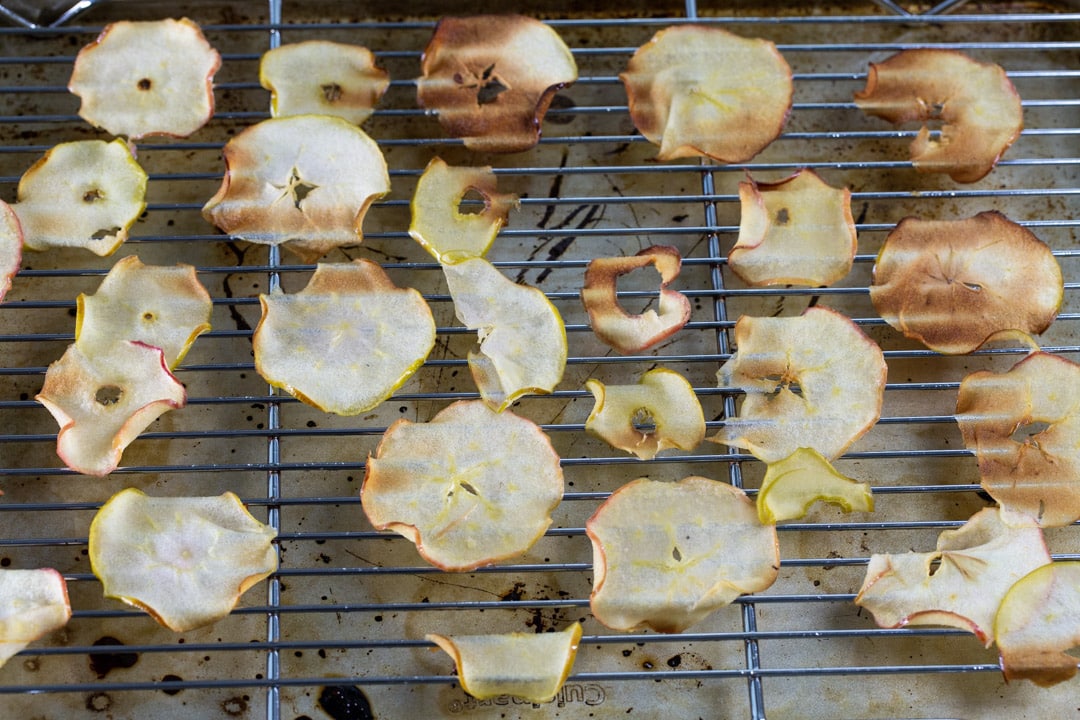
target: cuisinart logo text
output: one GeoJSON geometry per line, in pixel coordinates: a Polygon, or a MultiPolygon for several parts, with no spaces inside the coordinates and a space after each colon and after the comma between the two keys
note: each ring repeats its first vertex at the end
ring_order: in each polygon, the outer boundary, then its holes
{"type": "Polygon", "coordinates": [[[545,704],[532,703],[523,699],[507,695],[502,695],[484,700],[479,700],[466,695],[458,699],[451,700],[446,707],[449,712],[455,714],[477,710],[481,708],[514,705],[530,705],[535,708],[539,708],[546,704],[554,704],[558,707],[563,707],[569,704],[582,704],[588,706],[596,706],[602,704],[606,698],[606,693],[604,687],[594,684],[566,684],[552,700],[545,704]]]}

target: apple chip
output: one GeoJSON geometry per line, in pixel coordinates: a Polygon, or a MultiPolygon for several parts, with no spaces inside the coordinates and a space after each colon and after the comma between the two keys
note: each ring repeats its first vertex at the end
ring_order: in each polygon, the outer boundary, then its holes
{"type": "Polygon", "coordinates": [[[361,224],[371,202],[389,192],[390,185],[386,162],[377,144],[358,127],[339,118],[321,115],[303,115],[266,120],[250,127],[231,139],[223,149],[227,169],[221,187],[202,209],[204,217],[226,233],[250,242],[273,245],[284,244],[306,262],[312,262],[336,247],[361,243],[361,224]]]}
{"type": "Polygon", "coordinates": [[[581,624],[576,622],[563,631],[543,633],[518,633],[454,636],[427,634],[426,639],[435,643],[453,658],[462,689],[479,700],[506,695],[521,698],[533,703],[548,703],[557,695],[569,674],[575,660],[582,633],[581,624]]]}
{"type": "Polygon", "coordinates": [[[435,342],[435,325],[430,308],[417,290],[397,287],[378,264],[359,259],[349,263],[318,265],[307,286],[298,293],[261,295],[262,317],[253,337],[256,370],[273,385],[322,410],[342,415],[355,415],[374,408],[408,380],[429,354],[435,342]]]}
{"type": "Polygon", "coordinates": [[[1063,298],[1063,274],[1049,247],[1034,234],[993,210],[961,220],[947,221],[904,218],[886,238],[875,263],[870,295],[876,310],[890,325],[938,352],[956,354],[971,353],[996,334],[1008,331],[1039,334],[1054,321],[1063,298]]]}
{"type": "Polygon", "coordinates": [[[1004,151],[1019,137],[1023,126],[1021,99],[1003,69],[996,64],[979,62],[955,50],[929,49],[909,49],[896,54],[883,62],[870,64],[866,87],[854,95],[856,105],[866,113],[894,124],[924,122],[910,149],[915,169],[921,172],[948,173],[955,182],[968,183],[979,180],[991,171],[1004,151]],[[940,139],[931,139],[929,122],[940,123],[940,139]]]}
{"type": "Polygon", "coordinates": [[[831,309],[815,305],[797,317],[740,317],[735,326],[736,353],[718,370],[719,387],[742,390],[746,393],[737,417],[727,419],[719,432],[707,440],[745,449],[767,464],[782,460],[801,448],[813,448],[828,460],[835,459],[877,422],[882,407],[887,369],[882,351],[852,320],[831,309]]]}
{"type": "Polygon", "coordinates": [[[110,255],[127,239],[129,230],[145,209],[147,175],[135,160],[128,145],[122,140],[111,141],[90,140],[65,143],[54,146],[23,175],[18,184],[17,201],[13,208],[22,224],[25,248],[38,251],[54,247],[82,247],[100,256],[110,255]]]}
{"type": "Polygon", "coordinates": [[[813,504],[819,501],[838,506],[845,512],[872,512],[875,506],[869,483],[861,483],[840,473],[818,451],[808,448],[800,448],[785,459],[769,464],[756,501],[759,518],[763,524],[774,524],[780,521],[803,518],[813,504]]]}
{"type": "Polygon", "coordinates": [[[466,147],[475,151],[512,153],[527,150],[539,142],[542,121],[556,92],[578,80],[577,67],[571,52],[556,32],[547,25],[533,18],[509,14],[443,18],[439,21],[422,57],[422,75],[417,82],[417,97],[419,106],[435,113],[442,127],[450,136],[463,139],[466,147]]]}
{"type": "Polygon", "coordinates": [[[585,272],[585,281],[581,293],[582,302],[589,315],[591,327],[598,338],[624,355],[642,352],[674,334],[686,324],[691,314],[691,302],[682,294],[667,287],[679,275],[681,268],[681,255],[676,248],[669,246],[649,246],[631,257],[614,257],[596,258],[590,261],[585,272]],[[617,277],[653,265],[660,275],[659,311],[651,309],[639,314],[630,314],[620,304],[617,298],[617,277]]]}
{"type": "Polygon", "coordinates": [[[96,40],[82,49],[76,57],[68,89],[82,99],[79,114],[85,121],[114,135],[123,135],[135,140],[148,135],[188,136],[206,124],[214,112],[213,78],[221,64],[221,56],[206,40],[197,24],[185,18],[140,22],[124,21],[108,24],[96,40]]]}
{"type": "Polygon", "coordinates": [[[87,475],[104,476],[116,469],[124,449],[150,424],[168,410],[186,405],[186,392],[183,385],[168,371],[161,349],[138,342],[125,341],[116,343],[109,352],[91,356],[84,353],[77,344],[70,345],[63,356],[48,367],[42,391],[35,398],[49,410],[60,426],[57,441],[57,453],[70,469],[87,475]]]}
{"type": "Polygon", "coordinates": [[[64,627],[72,616],[65,579],[56,570],[49,568],[36,569],[0,569],[0,666],[31,643],[47,633],[64,627]]]}
{"type": "Polygon", "coordinates": [[[629,111],[635,127],[659,148],[658,161],[703,155],[728,164],[749,161],[779,135],[791,109],[793,90],[791,69],[773,43],[762,39],[746,39],[719,28],[699,25],[678,25],[661,30],[634,53],[621,77],[629,100],[629,111]]]}
{"type": "Polygon", "coordinates": [[[1066,651],[1080,644],[1080,562],[1064,561],[1044,565],[1033,570],[1014,584],[1001,603],[994,624],[995,640],[999,649],[1002,668],[1007,681],[1025,679],[1046,688],[1076,676],[1078,659],[1066,651]]]}
{"type": "Polygon", "coordinates": [[[18,273],[21,263],[23,236],[21,225],[12,208],[6,203],[0,200],[0,302],[4,297],[11,286],[13,277],[18,273]]]}
{"type": "Polygon", "coordinates": [[[470,329],[478,331],[479,349],[468,354],[468,362],[474,380],[484,401],[493,409],[500,412],[526,393],[550,393],[561,380],[567,359],[567,342],[564,323],[557,310],[539,289],[514,283],[483,258],[472,258],[453,264],[444,264],[443,268],[458,320],[470,329]]]}
{"type": "Polygon", "coordinates": [[[451,167],[437,157],[431,160],[418,182],[411,206],[413,216],[408,233],[441,263],[454,263],[465,259],[484,256],[501,228],[506,222],[510,209],[519,203],[516,195],[496,192],[497,179],[490,167],[451,167]],[[476,193],[483,199],[484,207],[480,212],[462,212],[460,205],[469,193],[476,193]]]}
{"type": "Polygon", "coordinates": [[[594,397],[595,404],[585,424],[585,429],[597,435],[613,446],[633,454],[643,460],[650,460],[660,451],[670,448],[693,450],[705,437],[705,424],[703,411],[692,386],[685,378],[676,372],[662,368],[656,368],[643,374],[636,385],[607,385],[595,379],[588,379],[585,384],[594,397]],[[653,429],[641,429],[641,425],[654,424],[653,429]]]}
{"type": "Polygon", "coordinates": [[[322,40],[313,40],[304,42],[285,44],[264,53],[259,66],[260,84],[271,92],[271,114],[276,117],[309,114],[319,114],[336,116],[358,126],[368,119],[389,85],[389,74],[375,65],[375,55],[365,47],[322,40]]]}
{"type": "Polygon", "coordinates": [[[458,401],[441,411],[428,423],[413,423],[403,418],[389,426],[373,457],[369,457],[361,497],[363,510],[376,530],[393,530],[414,542],[422,558],[448,572],[470,570],[524,554],[551,524],[551,513],[561,501],[564,481],[559,459],[546,435],[535,423],[509,412],[496,413],[479,401],[458,401]]]}
{"type": "Polygon", "coordinates": [[[813,286],[828,286],[843,278],[851,269],[857,248],[857,236],[850,206],[851,190],[830,187],[812,170],[804,169],[777,183],[759,183],[751,179],[740,183],[741,219],[738,239],[728,258],[731,269],[751,287],[781,284],[813,286]]]}
{"type": "Polygon", "coordinates": [[[119,492],[101,507],[91,522],[89,536],[89,556],[93,573],[101,580],[105,597],[115,598],[147,612],[164,627],[182,633],[216,622],[231,613],[241,595],[278,568],[278,558],[273,543],[277,532],[254,518],[232,491],[213,497],[151,497],[134,487],[119,492]]]}
{"type": "Polygon", "coordinates": [[[663,633],[679,633],[744,594],[761,591],[771,586],[777,576],[780,560],[775,526],[760,524],[752,502],[738,488],[703,477],[691,476],[672,483],[639,478],[616,490],[586,522],[586,531],[592,543],[594,575],[590,604],[594,617],[610,629],[628,631],[645,626],[663,633]]]}

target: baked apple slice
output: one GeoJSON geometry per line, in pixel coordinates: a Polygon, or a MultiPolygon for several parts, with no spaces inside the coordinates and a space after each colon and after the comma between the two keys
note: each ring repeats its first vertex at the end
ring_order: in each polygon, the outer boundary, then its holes
{"type": "Polygon", "coordinates": [[[64,627],[72,616],[65,579],[56,570],[49,568],[35,569],[0,569],[0,666],[4,665],[9,659],[45,634],[64,627]]]}
{"type": "Polygon", "coordinates": [[[1062,561],[1040,566],[1016,582],[1007,593],[998,610],[994,625],[995,640],[999,649],[1002,669],[1006,680],[1027,679],[1042,687],[1049,687],[1072,678],[1077,674],[1078,659],[1066,651],[1080,645],[1080,561],[1062,561]]]}
{"type": "Polygon", "coordinates": [[[1,302],[11,286],[13,278],[20,270],[23,242],[23,234],[20,222],[13,209],[6,203],[0,200],[0,300],[1,302]]]}
{"type": "Polygon", "coordinates": [[[872,512],[875,506],[869,483],[861,483],[840,473],[818,451],[808,448],[800,448],[786,458],[769,464],[756,500],[759,519],[764,524],[774,524],[780,521],[802,518],[817,501],[839,506],[845,512],[872,512]]]}

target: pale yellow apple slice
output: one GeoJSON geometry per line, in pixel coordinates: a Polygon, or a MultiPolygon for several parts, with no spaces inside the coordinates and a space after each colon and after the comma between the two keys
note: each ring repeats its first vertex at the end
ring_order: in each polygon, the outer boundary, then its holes
{"type": "Polygon", "coordinates": [[[13,277],[18,273],[21,263],[23,240],[23,232],[18,218],[11,207],[6,203],[0,200],[0,302],[11,287],[13,277]]]}
{"type": "Polygon", "coordinates": [[[93,573],[100,579],[105,597],[115,598],[147,612],[164,627],[181,633],[216,622],[230,614],[242,594],[278,568],[278,557],[273,542],[277,534],[273,528],[256,520],[233,492],[211,497],[151,497],[133,487],[116,493],[95,515],[89,530],[89,556],[93,573]]]}
{"type": "Polygon", "coordinates": [[[31,643],[47,633],[64,627],[72,616],[65,579],[56,570],[49,568],[36,569],[0,569],[0,666],[31,643]]]}
{"type": "Polygon", "coordinates": [[[1063,561],[1044,565],[1033,570],[1014,584],[1003,599],[994,622],[994,638],[1000,652],[1001,665],[1006,680],[1027,679],[1042,687],[1048,687],[1073,678],[1077,674],[1078,658],[1065,651],[1080,645],[1080,561],[1063,561]]]}
{"type": "Polygon", "coordinates": [[[262,317],[253,335],[256,371],[273,385],[322,410],[342,415],[355,415],[374,408],[408,380],[423,363],[434,345],[436,329],[431,310],[417,290],[397,287],[378,264],[360,259],[351,263],[319,264],[306,287],[298,293],[261,295],[262,317]]]}
{"type": "Polygon", "coordinates": [[[57,453],[70,469],[87,475],[104,476],[115,470],[126,447],[150,424],[168,410],[183,407],[186,403],[186,389],[168,370],[161,349],[136,342],[122,341],[116,343],[109,352],[88,356],[75,344],[70,345],[63,356],[48,367],[42,391],[35,398],[49,410],[60,426],[57,441],[57,453]]]}
{"type": "Polygon", "coordinates": [[[979,62],[955,50],[929,49],[909,49],[901,52],[882,62],[870,64],[866,87],[854,95],[856,105],[868,114],[895,124],[917,121],[924,123],[910,150],[915,169],[921,172],[948,173],[957,182],[968,183],[977,181],[991,171],[1004,151],[1019,137],[1023,126],[1021,99],[1003,69],[996,64],[979,62]],[[932,139],[928,122],[939,122],[941,127],[940,139],[932,139]]]}
{"type": "Polygon", "coordinates": [[[558,311],[539,289],[514,283],[483,258],[472,258],[453,264],[444,264],[443,268],[458,320],[470,329],[478,332],[479,350],[469,352],[468,361],[473,378],[485,402],[493,409],[500,412],[525,393],[550,393],[561,380],[565,367],[568,349],[564,323],[558,311]]]}
{"type": "Polygon", "coordinates": [[[840,473],[818,451],[808,448],[800,448],[786,458],[769,464],[756,500],[759,519],[764,524],[802,518],[817,501],[839,506],[845,512],[871,512],[875,508],[870,484],[859,482],[840,473]]]}
{"type": "Polygon", "coordinates": [[[771,41],[739,37],[718,27],[698,25],[677,25],[662,30],[634,53],[621,77],[628,95],[630,115],[636,128],[649,140],[660,147],[656,159],[665,160],[703,155],[728,163],[745,162],[759,153],[779,135],[791,108],[793,89],[791,69],[771,41]]]}
{"type": "Polygon", "coordinates": [[[590,604],[594,617],[610,629],[628,631],[644,626],[665,634],[680,632],[746,593],[763,591],[775,581],[780,562],[775,526],[760,524],[753,504],[740,489],[703,477],[691,476],[673,483],[640,478],[616,490],[586,522],[586,531],[592,543],[594,575],[590,604]]]}
{"type": "Polygon", "coordinates": [[[652,459],[659,452],[669,448],[692,450],[705,438],[705,422],[701,405],[690,383],[677,372],[662,368],[656,368],[643,374],[636,385],[607,385],[595,379],[588,379],[585,384],[594,397],[594,406],[585,424],[585,429],[597,435],[613,446],[633,454],[643,460],[652,459]],[[651,429],[639,429],[638,425],[650,422],[655,426],[651,429]]]}
{"type": "Polygon", "coordinates": [[[130,229],[146,207],[147,175],[135,160],[127,144],[121,140],[111,141],[89,140],[64,143],[54,146],[23,175],[18,184],[17,201],[13,208],[21,223],[26,248],[39,251],[55,247],[82,247],[100,256],[110,255],[126,240],[130,229]]]}
{"type": "Polygon", "coordinates": [[[465,259],[484,256],[507,219],[510,209],[518,205],[517,195],[496,192],[497,179],[490,167],[452,167],[436,156],[429,163],[418,182],[411,205],[412,218],[408,234],[441,263],[454,263],[465,259]],[[460,205],[467,195],[475,192],[485,203],[480,212],[462,212],[460,205]]]}
{"type": "Polygon", "coordinates": [[[995,334],[1013,330],[1034,335],[1042,332],[1054,321],[1064,296],[1062,270],[1048,246],[1026,229],[993,210],[960,220],[926,220],[906,217],[887,237],[874,266],[870,296],[876,310],[890,325],[934,350],[948,354],[961,354],[974,351],[995,334]]]}
{"type": "Polygon", "coordinates": [[[462,138],[467,149],[486,152],[520,152],[535,146],[540,138],[542,121],[556,92],[578,80],[577,67],[569,48],[552,28],[536,19],[520,15],[502,14],[442,18],[422,55],[422,75],[417,81],[417,99],[420,107],[435,113],[443,130],[452,137],[462,138]]]}
{"type": "Polygon", "coordinates": [[[76,57],[68,89],[82,100],[78,114],[89,123],[114,135],[124,135],[133,140],[149,135],[187,136],[204,126],[214,112],[213,78],[221,64],[221,56],[206,40],[197,24],[185,18],[138,22],[124,21],[108,24],[96,40],[82,49],[76,57]]]}
{"type": "Polygon", "coordinates": [[[563,477],[559,459],[545,433],[533,422],[509,412],[496,413],[480,401],[458,401],[441,411],[428,423],[414,423],[401,418],[387,429],[374,455],[368,459],[361,497],[363,510],[376,530],[389,529],[411,539],[424,559],[443,570],[465,571],[524,554],[551,524],[551,512],[562,501],[563,477]]]}
{"type": "Polygon", "coordinates": [[[756,287],[781,284],[813,286],[828,286],[843,278],[851,269],[857,248],[857,236],[850,206],[851,190],[831,187],[811,170],[804,169],[777,183],[759,183],[751,179],[740,183],[741,218],[738,239],[728,258],[730,268],[750,286],[756,287]]]}
{"type": "Polygon", "coordinates": [[[779,462],[801,448],[813,448],[828,460],[835,459],[877,422],[882,407],[887,369],[882,351],[853,321],[833,310],[815,305],[796,317],[740,317],[735,326],[736,353],[718,370],[719,387],[741,390],[746,393],[736,417],[726,419],[719,432],[707,440],[745,449],[766,463],[779,462]]]}
{"type": "Polygon", "coordinates": [[[323,40],[310,40],[302,42],[285,44],[264,53],[260,61],[259,76],[261,85],[271,92],[271,114],[275,117],[309,114],[334,115],[358,126],[367,120],[389,86],[389,73],[376,65],[374,54],[365,47],[323,40]]]}
{"type": "Polygon", "coordinates": [[[479,700],[508,695],[536,703],[549,703],[558,693],[572,669],[582,634],[582,625],[577,621],[563,631],[544,633],[519,633],[447,636],[438,634],[428,634],[424,638],[436,644],[453,658],[462,690],[479,700]]]}

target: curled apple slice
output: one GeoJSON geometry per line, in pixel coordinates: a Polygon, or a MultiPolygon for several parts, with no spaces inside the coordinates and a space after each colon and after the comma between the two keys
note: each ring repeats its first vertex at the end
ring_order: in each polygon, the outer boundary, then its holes
{"type": "Polygon", "coordinates": [[[870,297],[877,311],[890,325],[939,353],[958,354],[973,352],[995,334],[1014,330],[1029,334],[1042,333],[1056,318],[1063,296],[1063,274],[1049,247],[1028,230],[998,213],[990,210],[962,220],[943,221],[906,218],[888,235],[874,266],[870,297]]]}
{"type": "Polygon", "coordinates": [[[435,341],[435,325],[430,308],[416,289],[397,287],[381,267],[370,261],[357,259],[350,264],[319,264],[306,287],[297,293],[261,295],[262,317],[253,337],[256,370],[273,385],[322,410],[342,415],[354,415],[374,408],[408,380],[429,354],[435,341]]]}
{"type": "Polygon", "coordinates": [[[563,631],[543,633],[519,633],[454,636],[427,634],[426,639],[435,643],[453,658],[462,689],[470,695],[480,700],[505,695],[521,698],[533,703],[548,703],[558,694],[573,667],[582,633],[581,624],[576,622],[563,631]]]}
{"type": "Polygon", "coordinates": [[[121,140],[111,141],[90,140],[65,143],[54,146],[23,175],[18,184],[17,201],[13,208],[21,223],[26,248],[39,251],[54,247],[82,247],[100,256],[110,255],[127,239],[129,230],[145,209],[147,176],[135,159],[127,144],[121,140]]]}
{"type": "Polygon", "coordinates": [[[791,108],[793,89],[791,69],[773,43],[762,39],[746,39],[719,28],[699,25],[679,25],[660,30],[649,42],[637,49],[620,77],[628,94],[630,114],[635,126],[649,140],[660,147],[656,159],[665,160],[702,155],[727,163],[745,162],[755,156],[779,135],[791,108]]]}
{"type": "Polygon", "coordinates": [[[96,40],[82,49],[76,57],[68,89],[82,100],[78,114],[86,121],[115,135],[124,135],[133,140],[149,135],[188,136],[203,126],[214,113],[213,78],[221,63],[221,56],[206,40],[197,24],[184,18],[142,22],[122,21],[107,25],[96,40]]]}
{"type": "Polygon", "coordinates": [[[916,121],[925,123],[910,148],[915,169],[922,172],[947,173],[957,182],[968,183],[977,181],[991,171],[1004,151],[1019,137],[1023,126],[1021,99],[1003,69],[996,64],[979,62],[955,50],[927,49],[909,49],[901,52],[880,63],[870,63],[866,87],[855,95],[855,104],[868,114],[895,124],[916,121]],[[941,139],[933,140],[926,122],[941,122],[941,139]]]}
{"type": "Polygon", "coordinates": [[[804,169],[777,183],[759,183],[751,179],[740,183],[741,219],[738,239],[728,258],[731,269],[750,286],[756,287],[780,284],[828,286],[843,278],[851,269],[857,248],[857,236],[850,206],[851,190],[831,187],[811,170],[804,169]]]}
{"type": "Polygon", "coordinates": [[[4,297],[11,286],[13,277],[18,273],[21,263],[23,240],[23,232],[18,218],[11,207],[6,203],[0,200],[0,302],[4,297]]]}
{"type": "Polygon", "coordinates": [[[422,55],[422,74],[417,83],[417,95],[419,106],[435,113],[442,127],[451,137],[463,138],[466,148],[487,152],[520,152],[535,146],[540,138],[542,121],[556,92],[577,81],[577,67],[570,50],[554,30],[537,19],[509,14],[442,18],[422,55]]]}
{"type": "Polygon", "coordinates": [[[610,629],[627,631],[645,626],[664,633],[678,633],[745,593],[763,591],[775,581],[780,563],[775,526],[760,524],[753,504],[740,489],[704,477],[691,476],[672,483],[639,478],[616,490],[586,522],[586,531],[592,543],[594,575],[590,604],[594,617],[610,629]]]}
{"type": "Polygon", "coordinates": [[[0,666],[31,643],[47,633],[64,627],[72,616],[65,579],[56,570],[49,568],[35,569],[0,569],[0,666]]]}
{"type": "Polygon", "coordinates": [[[749,450],[756,457],[768,463],[779,462],[801,448],[812,448],[829,460],[835,459],[877,422],[882,407],[887,369],[882,351],[852,320],[830,309],[814,305],[797,317],[740,317],[735,326],[736,353],[718,370],[719,387],[743,390],[746,394],[736,417],[727,419],[719,432],[707,440],[749,450]]]}
{"type": "Polygon", "coordinates": [[[995,640],[999,649],[1002,669],[1006,680],[1027,679],[1042,687],[1048,687],[1070,679],[1077,674],[1078,659],[1065,651],[1080,645],[1080,562],[1071,561],[1046,564],[1033,570],[1014,584],[1003,599],[994,622],[995,640]]]}
{"type": "Polygon", "coordinates": [[[241,595],[279,567],[273,542],[277,531],[255,519],[231,491],[214,497],[150,497],[138,489],[128,488],[114,495],[96,514],[90,526],[88,551],[92,570],[102,583],[105,597],[116,598],[145,611],[163,626],[176,632],[184,632],[216,622],[231,613],[241,595]]]}
{"type": "Polygon", "coordinates": [[[875,506],[869,483],[861,483],[841,474],[818,451],[801,447],[785,459],[769,464],[756,501],[760,521],[764,524],[774,524],[780,521],[802,518],[813,504],[819,501],[839,506],[844,512],[872,512],[875,506]]]}

